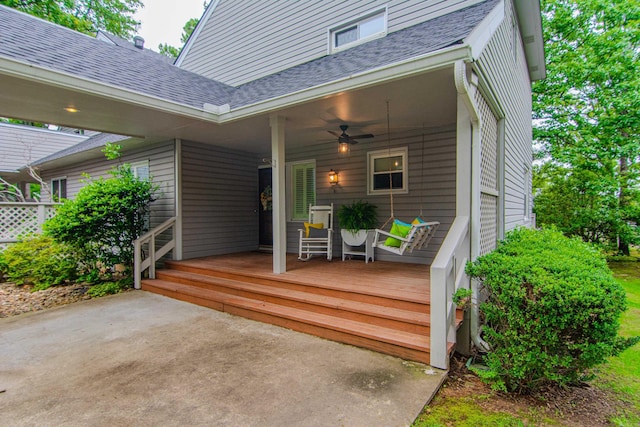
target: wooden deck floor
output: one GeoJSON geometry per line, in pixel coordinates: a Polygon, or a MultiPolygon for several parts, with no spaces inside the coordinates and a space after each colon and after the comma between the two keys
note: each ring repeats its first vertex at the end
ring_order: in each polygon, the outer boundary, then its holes
{"type": "Polygon", "coordinates": [[[429,266],[413,264],[378,261],[366,263],[361,260],[339,260],[327,261],[326,258],[318,257],[305,262],[298,260],[295,254],[287,254],[287,272],[282,274],[273,274],[272,255],[268,253],[250,252],[193,259],[178,262],[184,265],[242,274],[251,277],[281,279],[301,284],[370,295],[375,295],[428,304],[430,291],[429,266]]]}

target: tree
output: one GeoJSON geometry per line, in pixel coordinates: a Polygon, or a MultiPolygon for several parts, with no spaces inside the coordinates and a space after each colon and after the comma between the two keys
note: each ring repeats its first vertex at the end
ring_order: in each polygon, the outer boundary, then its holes
{"type": "MultiPolygon", "coordinates": [[[[181,40],[182,46],[184,46],[195,29],[200,19],[192,18],[187,21],[183,27],[183,32],[181,36],[181,40]]],[[[158,45],[158,48],[160,53],[166,56],[177,58],[179,55],[182,48],[177,48],[166,43],[158,45]]],[[[205,9],[207,5],[205,2],[205,9]]]]}
{"type": "Polygon", "coordinates": [[[128,39],[132,37],[138,23],[132,16],[137,9],[144,6],[141,0],[14,0],[0,0],[0,4],[8,6],[80,32],[93,35],[100,29],[121,37],[128,39]]]}
{"type": "MultiPolygon", "coordinates": [[[[556,172],[563,171],[539,190],[536,200],[536,212],[541,223],[556,223],[557,218],[547,215],[548,209],[537,210],[541,201],[553,199],[560,204],[559,194],[575,193],[576,178],[587,180],[581,185],[593,195],[607,201],[604,205],[609,231],[601,238],[607,243],[617,242],[619,251],[628,254],[630,244],[638,240],[637,229],[629,223],[637,217],[640,146],[640,0],[543,0],[543,22],[547,63],[547,78],[535,84],[533,89],[534,137],[541,145],[539,156],[555,164],[556,172]]],[[[600,216],[591,218],[593,224],[601,222],[602,214],[593,209],[591,214],[600,216]]],[[[594,199],[574,197],[575,204],[583,200],[591,204],[594,199]]],[[[598,234],[594,229],[587,233],[598,234]]],[[[581,205],[586,211],[589,205],[581,205]]]]}

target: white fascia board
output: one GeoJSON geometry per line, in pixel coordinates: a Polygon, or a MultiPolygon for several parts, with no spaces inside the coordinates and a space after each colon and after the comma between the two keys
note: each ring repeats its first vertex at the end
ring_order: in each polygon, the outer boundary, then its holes
{"type": "Polygon", "coordinates": [[[195,41],[213,13],[219,4],[220,0],[212,0],[203,14],[191,35],[190,35],[188,39],[175,62],[174,65],[180,67],[184,59],[187,55],[195,41]]]}
{"type": "Polygon", "coordinates": [[[220,116],[220,122],[228,122],[268,112],[275,111],[313,100],[322,98],[342,92],[371,86],[439,69],[452,64],[459,60],[471,61],[471,51],[468,45],[457,45],[455,46],[393,64],[365,71],[323,84],[256,103],[236,108],[227,113],[220,116]]]}
{"type": "Polygon", "coordinates": [[[445,67],[459,60],[472,61],[471,50],[468,45],[462,44],[443,49],[414,58],[354,74],[323,84],[256,103],[230,110],[228,105],[217,106],[205,104],[200,109],[190,106],[165,100],[160,98],[77,76],[31,65],[0,56],[0,73],[49,85],[85,93],[182,116],[221,124],[282,109],[342,92],[371,86],[415,75],[445,67]]]}
{"type": "Polygon", "coordinates": [[[0,56],[0,73],[13,77],[93,95],[108,99],[125,102],[130,104],[153,109],[177,115],[215,121],[215,116],[200,109],[188,105],[165,100],[161,98],[139,92],[125,89],[117,86],[58,71],[36,66],[31,64],[0,56]]]}
{"type": "Polygon", "coordinates": [[[494,8],[475,28],[465,40],[465,43],[471,47],[472,55],[474,59],[478,58],[504,19],[504,2],[500,1],[494,8]]]}
{"type": "Polygon", "coordinates": [[[63,132],[49,129],[32,126],[10,123],[6,123],[0,122],[0,127],[6,127],[10,129],[15,132],[22,132],[26,134],[32,133],[45,134],[49,134],[59,136],[63,136],[70,139],[78,139],[78,143],[89,138],[89,136],[72,133],[63,132]]]}
{"type": "Polygon", "coordinates": [[[525,53],[530,75],[531,81],[541,80],[546,77],[546,67],[543,35],[540,0],[515,0],[514,4],[519,25],[524,45],[525,53]]]}

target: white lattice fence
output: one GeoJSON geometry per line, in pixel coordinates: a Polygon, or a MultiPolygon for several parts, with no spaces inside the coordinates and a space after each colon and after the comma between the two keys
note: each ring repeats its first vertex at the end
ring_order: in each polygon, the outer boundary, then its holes
{"type": "Polygon", "coordinates": [[[497,246],[498,232],[498,204],[499,198],[498,175],[498,121],[481,93],[477,92],[476,100],[482,120],[482,126],[481,133],[482,137],[481,146],[481,184],[480,217],[480,251],[479,255],[483,255],[492,251],[497,246]]]}
{"type": "Polygon", "coordinates": [[[55,210],[56,204],[34,203],[0,203],[0,243],[11,243],[19,241],[22,237],[36,233],[40,233],[44,222],[55,215],[55,210]]]}

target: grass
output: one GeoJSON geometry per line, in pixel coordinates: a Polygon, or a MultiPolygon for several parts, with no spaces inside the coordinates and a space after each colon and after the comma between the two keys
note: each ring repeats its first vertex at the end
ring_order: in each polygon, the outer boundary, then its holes
{"type": "MultiPolygon", "coordinates": [[[[453,426],[496,426],[563,425],[561,415],[556,419],[550,419],[532,406],[529,411],[520,409],[517,415],[490,406],[491,395],[478,394],[444,399],[440,393],[431,404],[427,406],[415,421],[412,427],[453,426]]],[[[597,376],[592,385],[607,391],[616,399],[626,403],[629,408],[610,420],[613,426],[640,426],[640,344],[636,344],[619,355],[612,358],[596,372],[597,376]]],[[[640,263],[632,258],[609,263],[616,278],[626,290],[628,309],[621,318],[620,334],[624,336],[640,336],[640,263]]]]}
{"type": "MultiPolygon", "coordinates": [[[[607,364],[602,366],[594,383],[599,387],[610,391],[619,399],[630,404],[633,410],[620,415],[612,421],[615,425],[626,426],[635,426],[640,425],[640,343],[621,353],[618,357],[611,358],[607,364]]],[[[616,278],[626,290],[627,296],[628,310],[622,315],[620,334],[624,336],[640,336],[640,262],[609,262],[616,278]]]]}
{"type": "Polygon", "coordinates": [[[516,416],[506,412],[497,410],[491,410],[481,406],[482,400],[487,398],[486,394],[477,396],[445,399],[437,397],[422,413],[415,421],[412,426],[419,427],[451,426],[462,427],[516,427],[534,425],[555,425],[554,421],[544,417],[539,411],[533,410],[528,413],[523,413],[516,416]]]}

